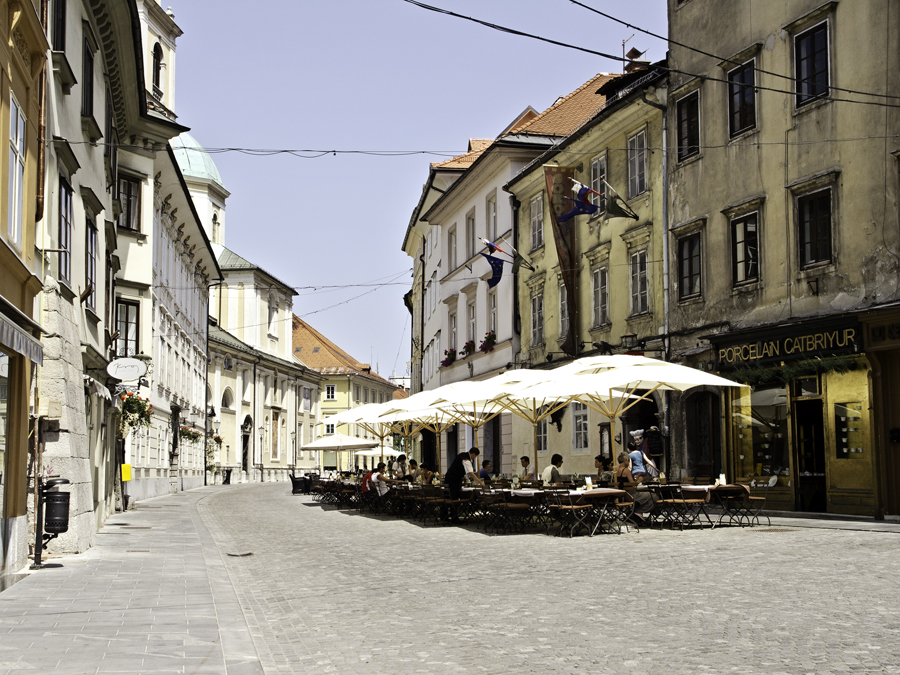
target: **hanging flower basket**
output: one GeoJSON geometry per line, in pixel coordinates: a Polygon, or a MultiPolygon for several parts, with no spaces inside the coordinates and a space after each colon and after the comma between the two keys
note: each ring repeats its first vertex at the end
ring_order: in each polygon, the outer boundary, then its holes
{"type": "Polygon", "coordinates": [[[223,442],[223,441],[222,437],[218,435],[214,435],[212,438],[216,445],[221,446],[223,442]]]}
{"type": "Polygon", "coordinates": [[[444,368],[448,367],[453,364],[456,360],[457,355],[455,350],[444,350],[444,359],[440,363],[440,367],[444,368]]]}
{"type": "Polygon", "coordinates": [[[485,335],[484,339],[478,348],[480,352],[484,353],[488,353],[493,351],[497,341],[496,333],[494,331],[490,331],[485,335]]]}
{"type": "Polygon", "coordinates": [[[203,435],[198,431],[194,430],[186,426],[180,428],[179,436],[182,439],[193,441],[197,440],[203,435]]]}
{"type": "Polygon", "coordinates": [[[461,357],[465,358],[471,355],[475,352],[475,344],[474,340],[469,340],[464,344],[462,350],[458,353],[461,357]]]}
{"type": "Polygon", "coordinates": [[[135,429],[142,426],[149,427],[151,423],[151,416],[153,407],[148,398],[141,398],[132,392],[128,392],[120,396],[121,402],[121,409],[120,422],[118,428],[118,434],[119,438],[124,438],[135,429]]]}

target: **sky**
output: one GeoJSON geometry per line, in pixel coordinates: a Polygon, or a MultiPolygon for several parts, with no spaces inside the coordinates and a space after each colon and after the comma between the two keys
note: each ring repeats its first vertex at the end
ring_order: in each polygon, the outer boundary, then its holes
{"type": "MultiPolygon", "coordinates": [[[[236,151],[212,154],[227,190],[225,245],[297,289],[293,311],[359,361],[372,364],[382,376],[406,374],[410,351],[410,316],[401,299],[411,284],[413,261],[400,248],[431,163],[466,151],[469,138],[495,138],[527,105],[541,111],[600,72],[622,72],[619,62],[495,30],[468,21],[428,11],[401,0],[162,0],[184,33],[177,42],[175,113],[206,149],[232,148],[357,151],[411,151],[417,154],[389,157],[350,153],[304,158],[289,154],[254,156],[236,151]]],[[[613,22],[565,0],[429,0],[430,5],[559,41],[607,53],[621,54],[623,39],[653,61],[664,57],[667,43],[613,22]]],[[[654,33],[666,35],[666,0],[584,0],[587,4],[654,33]]]]}

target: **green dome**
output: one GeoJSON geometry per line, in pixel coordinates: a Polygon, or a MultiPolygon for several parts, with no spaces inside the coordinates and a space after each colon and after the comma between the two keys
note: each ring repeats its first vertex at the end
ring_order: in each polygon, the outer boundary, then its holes
{"type": "Polygon", "coordinates": [[[182,174],[188,177],[211,180],[224,188],[223,182],[216,166],[210,156],[205,150],[189,133],[185,132],[170,142],[174,154],[182,174]]]}

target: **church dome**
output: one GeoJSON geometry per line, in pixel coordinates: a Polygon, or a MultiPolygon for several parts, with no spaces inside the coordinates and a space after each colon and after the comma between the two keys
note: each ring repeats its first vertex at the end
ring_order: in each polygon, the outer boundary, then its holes
{"type": "Polygon", "coordinates": [[[211,157],[205,150],[188,132],[181,134],[170,142],[175,157],[183,176],[209,180],[224,188],[224,184],[217,168],[211,157]]]}

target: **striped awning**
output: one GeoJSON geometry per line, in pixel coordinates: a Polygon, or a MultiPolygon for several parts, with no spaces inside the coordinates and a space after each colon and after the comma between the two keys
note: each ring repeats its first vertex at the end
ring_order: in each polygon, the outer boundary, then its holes
{"type": "Polygon", "coordinates": [[[17,325],[4,314],[0,312],[0,344],[9,349],[29,359],[37,365],[42,365],[43,357],[43,349],[41,343],[17,325]]]}

